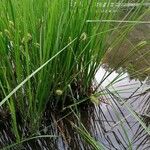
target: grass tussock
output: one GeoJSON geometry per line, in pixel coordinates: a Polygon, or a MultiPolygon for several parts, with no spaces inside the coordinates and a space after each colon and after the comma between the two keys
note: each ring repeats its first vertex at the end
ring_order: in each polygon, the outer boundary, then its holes
{"type": "MultiPolygon", "coordinates": [[[[87,99],[94,93],[93,80],[106,52],[110,48],[107,41],[109,34],[119,29],[120,33],[119,36],[115,38],[111,45],[113,47],[120,43],[137,22],[120,24],[114,27],[114,24],[110,22],[118,18],[121,11],[121,7],[117,7],[114,12],[112,2],[115,7],[116,0],[106,2],[97,0],[73,0],[43,0],[1,0],[0,5],[0,97],[1,101],[0,103],[1,109],[7,109],[11,112],[12,124],[13,130],[18,141],[22,138],[20,133],[18,131],[16,113],[20,114],[23,123],[28,125],[31,129],[39,127],[42,115],[46,108],[52,109],[57,107],[62,109],[68,105],[71,104],[77,103],[84,99],[87,99]],[[97,23],[92,22],[92,20],[111,20],[97,23]],[[86,20],[91,20],[90,23],[86,20]]],[[[127,19],[131,20],[135,20],[140,12],[142,5],[137,5],[139,6],[132,11],[132,16],[129,12],[127,19]]],[[[122,0],[120,4],[128,1],[122,0]]]]}

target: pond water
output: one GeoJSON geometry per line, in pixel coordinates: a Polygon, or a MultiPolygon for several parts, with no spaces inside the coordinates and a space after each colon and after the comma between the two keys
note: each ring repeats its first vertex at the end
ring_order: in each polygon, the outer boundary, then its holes
{"type": "MultiPolygon", "coordinates": [[[[106,55],[105,59],[103,60],[104,66],[107,69],[112,70],[114,69],[119,72],[122,71],[127,72],[130,78],[133,79],[146,80],[144,79],[150,76],[150,52],[150,42],[149,44],[150,38],[150,24],[138,24],[129,34],[126,38],[122,44],[117,47],[116,47],[110,51],[107,52],[106,55]],[[140,43],[144,43],[146,44],[140,47],[136,46],[140,43]],[[127,60],[123,63],[120,63],[124,61],[124,59],[126,59],[127,60]],[[132,54],[133,55],[129,56],[131,52],[132,54]],[[127,58],[128,56],[128,59],[125,58],[127,58]]],[[[150,20],[150,15],[146,15],[143,19],[145,21],[146,21],[150,20]]],[[[112,39],[113,36],[109,36],[111,37],[107,40],[110,41],[112,41],[113,37],[112,39]]]]}
{"type": "MultiPolygon", "coordinates": [[[[101,83],[101,88],[98,89],[99,92],[103,94],[99,97],[100,103],[99,105],[88,106],[81,109],[80,120],[83,124],[86,129],[94,138],[97,142],[101,142],[105,147],[106,150],[125,150],[129,149],[138,150],[150,150],[150,135],[145,131],[143,127],[129,110],[128,106],[140,117],[145,124],[148,129],[150,126],[150,88],[149,83],[147,78],[145,81],[135,80],[130,80],[128,73],[120,73],[112,72],[111,74],[103,68],[101,67],[95,76],[97,83],[101,83]],[[107,77],[107,79],[103,81],[104,78],[107,77]]],[[[41,139],[33,140],[23,143],[24,147],[20,147],[20,149],[33,150],[33,149],[40,150],[50,150],[48,149],[57,150],[93,150],[93,148],[83,140],[76,130],[71,126],[70,121],[78,123],[78,122],[75,116],[72,112],[65,113],[65,117],[63,113],[51,112],[46,112],[44,118],[43,123],[38,135],[48,134],[60,136],[58,138],[54,139],[45,138],[41,139]]],[[[7,142],[13,140],[7,135],[11,135],[7,129],[10,125],[6,123],[5,128],[1,133],[0,143],[5,145],[7,142]]],[[[13,149],[19,149],[18,148],[11,148],[13,149]]]]}
{"type": "MultiPolygon", "coordinates": [[[[99,135],[103,135],[104,145],[108,145],[107,149],[129,149],[130,141],[132,144],[132,149],[139,150],[147,149],[148,150],[150,146],[150,135],[149,135],[145,132],[143,128],[133,116],[128,108],[128,106],[138,114],[148,126],[150,122],[150,88],[149,84],[146,80],[142,82],[138,80],[130,80],[128,75],[127,73],[123,74],[119,74],[115,72],[114,72],[102,83],[103,87],[107,88],[107,92],[110,92],[109,96],[107,96],[108,104],[102,104],[94,111],[101,111],[102,115],[103,116],[97,115],[98,120],[102,122],[103,122],[103,126],[105,129],[104,136],[103,134],[99,134],[99,135]],[[110,85],[110,82],[117,77],[118,78],[115,82],[110,85]],[[126,106],[125,103],[129,105],[126,106]]],[[[96,76],[97,80],[100,81],[102,80],[99,77],[103,78],[104,74],[106,77],[109,72],[106,73],[106,72],[102,67],[98,72],[96,76]]]]}
{"type": "MultiPolygon", "coordinates": [[[[149,23],[144,25],[138,25],[130,34],[127,41],[121,45],[119,49],[113,50],[106,54],[104,61],[103,67],[100,68],[96,75],[96,79],[99,84],[100,82],[102,86],[106,91],[106,93],[110,93],[103,99],[107,99],[107,103],[101,103],[101,105],[95,107],[95,114],[97,122],[94,122],[96,130],[94,129],[96,137],[98,141],[103,141],[104,145],[107,145],[107,149],[115,150],[130,149],[130,144],[133,150],[150,150],[150,134],[146,133],[144,129],[134,116],[134,112],[141,118],[146,125],[150,132],[150,80],[149,82],[150,72],[149,68],[150,66],[150,45],[148,44],[140,49],[136,54],[131,56],[125,63],[120,66],[116,68],[117,65],[122,61],[123,57],[127,55],[131,51],[132,47],[134,47],[133,43],[136,44],[142,41],[148,41],[150,37],[150,32],[150,27],[149,23]],[[105,81],[105,77],[107,77],[105,81]]],[[[149,20],[149,16],[146,16],[144,19],[149,20]]]]}

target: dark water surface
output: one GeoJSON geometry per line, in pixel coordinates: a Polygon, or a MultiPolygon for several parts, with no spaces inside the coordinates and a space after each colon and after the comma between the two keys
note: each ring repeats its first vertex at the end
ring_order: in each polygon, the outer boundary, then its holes
{"type": "MultiPolygon", "coordinates": [[[[148,80],[143,81],[135,80],[130,80],[130,79],[127,73],[120,73],[113,72],[105,81],[101,83],[101,88],[97,89],[103,95],[99,97],[100,105],[88,105],[81,109],[80,116],[80,121],[82,122],[86,129],[96,141],[102,143],[105,147],[106,150],[126,150],[130,149],[137,150],[150,150],[150,135],[146,132],[142,126],[130,111],[128,107],[130,107],[135,114],[145,123],[146,127],[150,129],[150,88],[148,80]],[[117,80],[113,83],[112,82],[117,76],[117,80]]],[[[71,121],[79,125],[79,123],[76,117],[73,112],[58,113],[57,111],[47,111],[43,117],[43,122],[39,132],[35,135],[51,134],[49,135],[55,135],[60,136],[54,139],[46,138],[31,140],[28,142],[24,142],[22,147],[13,148],[11,149],[42,150],[93,150],[93,148],[83,140],[83,139],[78,133],[76,129],[71,126],[71,121]]],[[[5,122],[5,125],[1,126],[1,132],[0,145],[4,146],[7,144],[12,142],[13,138],[10,128],[10,123],[5,122]]],[[[98,83],[110,73],[101,67],[96,75],[96,80],[98,83]]],[[[24,128],[24,132],[26,132],[24,128]]]]}

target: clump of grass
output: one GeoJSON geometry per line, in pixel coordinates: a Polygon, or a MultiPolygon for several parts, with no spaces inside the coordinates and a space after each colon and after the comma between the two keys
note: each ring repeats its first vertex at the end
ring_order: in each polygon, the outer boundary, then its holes
{"type": "MultiPolygon", "coordinates": [[[[104,6],[105,1],[91,0],[73,0],[47,0],[43,1],[39,0],[22,0],[2,0],[0,7],[0,43],[1,47],[0,52],[0,98],[2,99],[0,106],[3,105],[3,108],[9,108],[11,114],[13,130],[18,141],[21,139],[21,135],[18,130],[16,115],[16,113],[19,113],[25,126],[27,124],[31,131],[39,127],[42,115],[49,103],[49,109],[57,107],[63,109],[66,105],[81,101],[80,100],[91,96],[94,90],[92,86],[94,77],[104,56],[104,55],[108,48],[107,39],[111,31],[118,29],[119,27],[112,29],[112,22],[88,23],[87,20],[113,20],[117,18],[121,10],[117,7],[116,11],[112,11],[112,6],[109,0],[104,6]]],[[[120,42],[133,26],[133,24],[128,26],[122,27],[123,33],[118,37],[120,42]]],[[[138,7],[135,11],[133,18],[138,15],[139,9],[138,7]]],[[[117,4],[117,0],[113,0],[113,5],[117,4]]],[[[114,45],[118,43],[116,38],[114,45]]],[[[126,2],[122,0],[121,3],[126,2]]]]}

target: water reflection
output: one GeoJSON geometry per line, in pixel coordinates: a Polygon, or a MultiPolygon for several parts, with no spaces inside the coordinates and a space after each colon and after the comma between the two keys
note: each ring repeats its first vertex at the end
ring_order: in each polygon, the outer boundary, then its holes
{"type": "MultiPolygon", "coordinates": [[[[95,140],[102,143],[105,147],[106,150],[125,150],[129,149],[138,150],[148,150],[150,147],[150,136],[144,129],[141,125],[132,115],[129,111],[124,104],[127,103],[132,109],[145,123],[147,127],[150,125],[150,89],[148,84],[146,84],[146,80],[142,82],[138,80],[130,80],[127,73],[118,73],[114,72],[110,73],[101,67],[95,76],[97,84],[102,83],[98,91],[104,94],[98,98],[101,100],[100,105],[86,105],[80,110],[80,114],[74,114],[72,111],[63,112],[60,113],[56,111],[52,112],[51,110],[45,112],[40,130],[36,135],[41,135],[45,134],[56,135],[59,137],[54,139],[47,138],[43,138],[23,143],[23,146],[18,148],[28,150],[32,149],[47,150],[51,149],[54,150],[92,150],[93,148],[87,143],[83,139],[79,134],[72,126],[70,122],[73,122],[79,126],[81,121],[85,127],[95,140]],[[76,115],[80,118],[79,122],[76,115]],[[107,80],[103,80],[106,76],[107,80]],[[119,100],[122,99],[123,101],[119,100]]],[[[0,147],[3,147],[11,143],[14,139],[13,135],[9,127],[10,123],[6,121],[1,129],[0,147]]],[[[25,129],[22,129],[22,131],[26,132],[25,129]]],[[[17,148],[11,148],[14,149],[19,149],[17,148]]]]}
{"type": "MultiPolygon", "coordinates": [[[[105,145],[108,145],[107,149],[129,149],[129,148],[131,144],[133,149],[147,149],[150,145],[150,137],[144,130],[138,122],[131,114],[128,110],[124,105],[124,103],[120,102],[120,98],[127,102],[132,108],[139,116],[143,117],[143,121],[147,122],[147,125],[149,125],[150,119],[150,103],[149,99],[150,99],[149,85],[145,84],[146,81],[130,80],[127,73],[125,74],[117,74],[116,72],[112,72],[111,74],[102,84],[103,87],[107,88],[107,92],[109,92],[109,95],[107,97],[107,101],[109,101],[109,104],[102,104],[97,108],[94,110],[99,112],[97,116],[97,120],[100,121],[105,129],[102,135],[104,140],[105,145]],[[113,81],[117,76],[117,80],[113,81]],[[101,112],[102,116],[99,115],[101,112]]],[[[109,74],[109,72],[107,72],[102,68],[100,68],[100,69],[96,75],[96,79],[97,79],[99,83],[103,78],[109,74]]],[[[98,121],[97,126],[101,125],[98,121]]]]}
{"type": "MultiPolygon", "coordinates": [[[[140,80],[143,81],[148,77],[150,77],[150,42],[149,44],[150,32],[150,24],[140,24],[136,26],[133,31],[130,32],[128,36],[126,36],[124,41],[121,45],[114,47],[116,48],[111,49],[107,52],[105,57],[103,61],[104,65],[102,66],[109,71],[114,70],[118,71],[119,72],[127,72],[129,75],[131,79],[135,79],[135,78],[140,80]],[[143,43],[143,46],[139,46],[142,45],[143,43]]],[[[108,39],[108,42],[110,46],[112,42],[112,37],[118,36],[122,33],[118,33],[118,34],[115,32],[116,35],[110,36],[110,39],[108,39]]],[[[150,15],[146,15],[143,19],[145,21],[146,21],[150,20],[150,15]]]]}

